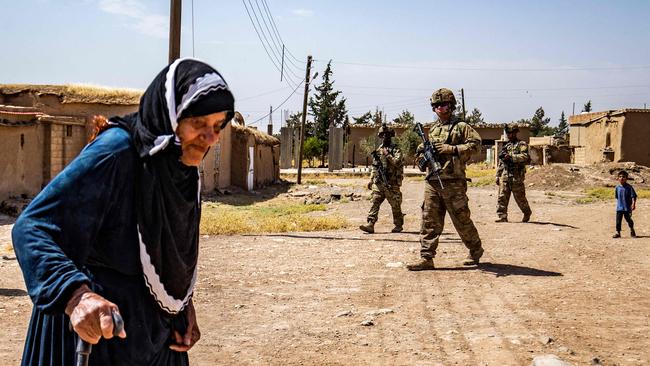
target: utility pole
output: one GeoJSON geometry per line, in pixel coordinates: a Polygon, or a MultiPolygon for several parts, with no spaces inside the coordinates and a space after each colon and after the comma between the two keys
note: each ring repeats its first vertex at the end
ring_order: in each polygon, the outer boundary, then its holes
{"type": "Polygon", "coordinates": [[[168,62],[171,64],[174,60],[180,58],[180,51],[181,29],[181,18],[182,0],[171,0],[170,11],[170,22],[169,45],[169,58],[168,62]]]}
{"type": "Polygon", "coordinates": [[[280,80],[282,83],[283,79],[284,63],[285,51],[285,47],[283,43],[282,48],[281,72],[281,76],[280,80]]]}
{"type": "Polygon", "coordinates": [[[466,121],[466,114],[465,103],[464,90],[465,89],[461,88],[461,97],[462,105],[463,121],[467,122],[466,121]]]}
{"type": "Polygon", "coordinates": [[[575,102],[573,102],[572,112],[572,116],[575,115],[575,102]]]}
{"type": "Polygon", "coordinates": [[[303,147],[307,109],[307,105],[309,88],[310,76],[310,72],[312,60],[312,56],[308,55],[306,68],[305,85],[302,115],[300,131],[299,159],[297,163],[298,168],[297,177],[297,184],[301,184],[302,163],[303,157],[303,147]]]}
{"type": "Polygon", "coordinates": [[[269,119],[269,121],[267,127],[267,131],[268,135],[272,135],[273,133],[273,128],[272,115],[273,111],[272,106],[270,106],[269,119]]]}

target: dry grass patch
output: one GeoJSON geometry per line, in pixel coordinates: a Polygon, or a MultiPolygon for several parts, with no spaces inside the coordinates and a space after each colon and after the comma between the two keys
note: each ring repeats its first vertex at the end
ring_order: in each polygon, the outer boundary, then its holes
{"type": "Polygon", "coordinates": [[[233,206],[216,203],[204,203],[200,228],[200,233],[206,235],[256,233],[270,233],[304,231],[317,231],[334,230],[347,227],[347,220],[339,215],[326,214],[327,206],[319,204],[304,204],[288,202],[274,202],[273,204],[263,203],[244,206],[233,206]]]}
{"type": "MultiPolygon", "coordinates": [[[[611,199],[615,199],[615,187],[596,187],[594,188],[590,188],[585,190],[586,197],[578,198],[575,202],[582,204],[590,203],[598,201],[611,199]]],[[[650,198],[650,189],[635,189],[636,192],[639,199],[644,198],[650,198]]]]}

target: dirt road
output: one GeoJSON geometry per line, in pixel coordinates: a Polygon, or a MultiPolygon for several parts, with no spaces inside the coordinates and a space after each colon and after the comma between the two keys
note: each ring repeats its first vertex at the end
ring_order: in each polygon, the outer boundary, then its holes
{"type": "MultiPolygon", "coordinates": [[[[410,273],[402,265],[418,257],[418,234],[422,183],[410,180],[405,185],[406,232],[392,235],[389,205],[383,205],[376,235],[366,235],[355,229],[326,232],[206,237],[201,239],[200,278],[194,295],[203,337],[189,354],[194,365],[528,365],[534,356],[552,353],[575,365],[589,365],[595,357],[604,365],[650,365],[650,227],[650,200],[640,200],[634,217],[640,239],[630,239],[626,228],[622,239],[611,239],[614,223],[614,205],[612,201],[580,205],[574,203],[576,193],[531,191],[528,196],[534,211],[531,223],[524,224],[514,202],[510,205],[511,223],[494,224],[496,193],[494,187],[470,188],[470,207],[487,252],[479,269],[462,268],[460,263],[467,253],[448,220],[436,261],[437,271],[410,273]]],[[[16,260],[1,260],[0,265],[0,314],[3,320],[4,340],[0,346],[0,364],[18,364],[31,307],[16,260]]],[[[356,225],[364,223],[369,201],[358,201],[330,205],[356,225]]],[[[5,251],[9,224],[0,227],[0,242],[5,251]]]]}

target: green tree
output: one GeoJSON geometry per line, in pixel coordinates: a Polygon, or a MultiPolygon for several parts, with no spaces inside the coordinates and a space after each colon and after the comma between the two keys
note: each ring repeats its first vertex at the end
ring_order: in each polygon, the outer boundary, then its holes
{"type": "Polygon", "coordinates": [[[403,110],[394,120],[393,118],[393,123],[398,124],[411,126],[415,124],[415,118],[413,114],[407,110],[403,110]]]}
{"type": "Polygon", "coordinates": [[[293,128],[299,128],[301,124],[302,113],[301,112],[297,112],[290,115],[288,119],[286,121],[286,127],[293,128]]]}
{"type": "Polygon", "coordinates": [[[374,133],[366,138],[361,139],[360,142],[360,149],[367,159],[370,159],[370,156],[373,151],[378,147],[379,142],[377,137],[374,133]]]}
{"type": "Polygon", "coordinates": [[[345,104],[347,99],[339,97],[342,91],[335,91],[332,78],[331,59],[327,65],[322,77],[322,83],[315,88],[316,92],[314,96],[309,99],[309,105],[311,114],[314,118],[314,124],[313,135],[325,143],[322,152],[322,161],[328,150],[328,144],[329,130],[330,126],[340,127],[344,124],[347,113],[345,104]]]}
{"type": "Polygon", "coordinates": [[[466,120],[467,123],[472,125],[475,124],[483,123],[484,121],[482,114],[478,108],[474,108],[467,117],[466,120]]]}
{"type": "Polygon", "coordinates": [[[533,116],[530,121],[530,131],[532,136],[542,136],[552,134],[552,129],[548,125],[551,118],[545,117],[545,113],[542,107],[539,107],[533,116]]]}
{"type": "Polygon", "coordinates": [[[592,107],[591,100],[589,100],[584,104],[582,112],[590,112],[592,111],[592,107]]]}
{"type": "Polygon", "coordinates": [[[369,111],[359,117],[353,117],[353,124],[367,124],[371,122],[372,120],[372,113],[369,111]]]}
{"type": "Polygon", "coordinates": [[[321,163],[323,163],[322,157],[323,153],[322,152],[325,146],[326,142],[322,140],[315,136],[312,136],[307,138],[304,142],[303,149],[303,158],[309,160],[309,166],[312,167],[313,165],[313,159],[320,156],[321,158],[321,163]]]}
{"type": "Polygon", "coordinates": [[[555,130],[555,135],[564,137],[568,132],[569,130],[569,126],[565,116],[565,114],[563,110],[559,119],[559,123],[556,129],[555,130]]]}

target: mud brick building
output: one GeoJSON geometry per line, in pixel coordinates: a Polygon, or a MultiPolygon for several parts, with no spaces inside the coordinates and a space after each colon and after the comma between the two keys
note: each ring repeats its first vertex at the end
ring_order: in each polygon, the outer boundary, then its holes
{"type": "Polygon", "coordinates": [[[650,166],[650,109],[621,109],[598,112],[584,113],[569,117],[570,133],[569,144],[574,150],[574,163],[581,165],[603,162],[634,162],[641,165],[650,166]]]}

